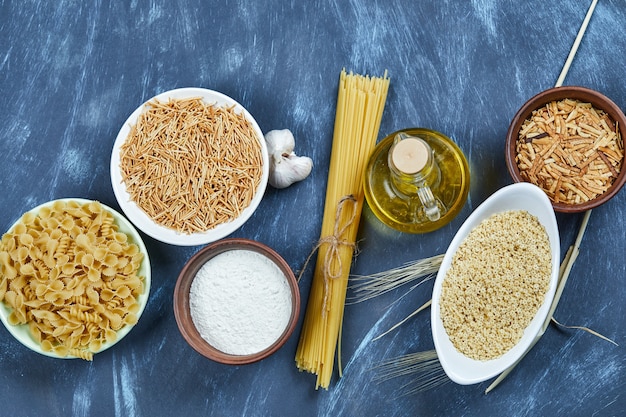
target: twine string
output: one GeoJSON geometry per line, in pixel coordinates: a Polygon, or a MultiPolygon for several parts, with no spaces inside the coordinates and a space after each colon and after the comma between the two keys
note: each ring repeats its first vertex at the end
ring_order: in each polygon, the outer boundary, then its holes
{"type": "Polygon", "coordinates": [[[348,247],[355,251],[356,246],[355,242],[348,240],[343,236],[356,219],[358,212],[358,206],[357,201],[353,194],[342,197],[339,201],[336,208],[333,234],[322,238],[318,241],[307,258],[298,276],[298,282],[299,282],[314,254],[325,244],[329,245],[325,255],[322,271],[324,280],[324,294],[322,307],[322,311],[325,313],[327,309],[330,281],[341,277],[343,273],[343,265],[339,247],[348,247]],[[346,208],[346,204],[351,204],[352,208],[350,215],[346,221],[342,223],[343,212],[346,208]],[[332,267],[336,264],[336,268],[332,267]]]}

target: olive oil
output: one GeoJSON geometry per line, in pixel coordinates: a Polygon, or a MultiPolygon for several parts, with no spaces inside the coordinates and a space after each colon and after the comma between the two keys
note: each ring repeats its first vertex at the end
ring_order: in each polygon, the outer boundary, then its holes
{"type": "Polygon", "coordinates": [[[414,233],[425,233],[438,229],[451,221],[461,210],[467,198],[469,190],[469,168],[465,157],[460,149],[451,139],[436,131],[420,128],[413,128],[395,132],[383,139],[376,147],[366,167],[364,189],[367,202],[374,214],[385,224],[401,232],[414,233]],[[414,142],[401,151],[395,148],[402,140],[416,140],[424,143],[419,145],[414,142]],[[418,169],[414,173],[401,158],[414,158],[413,162],[418,169]],[[429,155],[430,161],[424,161],[429,155]],[[422,149],[425,144],[426,151],[422,149]]]}

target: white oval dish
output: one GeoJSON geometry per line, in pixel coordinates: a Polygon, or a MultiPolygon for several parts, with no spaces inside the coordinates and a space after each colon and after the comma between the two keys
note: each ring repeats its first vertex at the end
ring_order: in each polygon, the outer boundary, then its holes
{"type": "Polygon", "coordinates": [[[110,173],[113,190],[119,205],[130,221],[144,233],[162,242],[182,246],[193,246],[207,244],[225,237],[229,235],[239,228],[249,219],[260,203],[267,185],[269,174],[269,160],[267,148],[262,131],[252,116],[246,109],[233,99],[221,93],[212,90],[201,88],[180,88],[162,93],[145,102],[132,113],[125,122],[119,132],[113,146],[110,168],[110,173]],[[223,107],[233,107],[236,112],[244,115],[253,127],[261,146],[263,162],[261,181],[248,207],[244,209],[240,216],[230,222],[220,224],[212,229],[201,233],[185,234],[158,224],[143,211],[131,198],[122,179],[120,167],[120,148],[127,138],[132,126],[136,123],[145,106],[153,100],[157,100],[165,102],[170,99],[184,99],[193,97],[201,97],[205,103],[223,107]]]}
{"type": "MultiPolygon", "coordinates": [[[[148,253],[143,241],[140,235],[130,222],[118,212],[102,203],[100,203],[103,209],[104,209],[112,214],[119,231],[124,233],[129,237],[131,242],[136,244],[144,257],[140,268],[137,274],[144,277],[144,292],[138,297],[139,309],[136,314],[138,320],[146,306],[150,292],[151,280],[151,271],[148,253]]],[[[12,310],[0,301],[0,320],[11,334],[21,343],[28,348],[43,355],[55,358],[68,359],[74,359],[78,357],[72,355],[62,356],[50,351],[44,351],[31,334],[27,324],[19,325],[13,325],[8,322],[8,317],[12,310]]],[[[96,354],[110,348],[124,338],[131,330],[135,326],[127,324],[117,331],[117,339],[113,342],[103,344],[99,350],[92,353],[96,354]]],[[[81,204],[86,204],[92,201],[80,198],[66,198],[47,202],[32,209],[28,213],[37,214],[42,208],[51,206],[57,201],[75,201],[81,204]]],[[[12,230],[20,221],[22,216],[21,216],[8,230],[12,230]]]]}
{"type": "Polygon", "coordinates": [[[548,314],[557,286],[560,260],[560,238],[554,210],[546,194],[538,187],[529,183],[517,183],[498,190],[474,211],[463,224],[454,237],[445,254],[434,284],[431,311],[431,326],[433,339],[439,360],[444,370],[450,379],[458,384],[467,385],[482,382],[499,374],[518,360],[529,347],[539,332],[548,314]],[[470,232],[482,221],[494,214],[511,210],[524,210],[536,217],[545,228],[549,238],[552,255],[552,267],[549,287],[543,303],[538,310],[534,318],[525,330],[521,340],[511,349],[499,358],[485,361],[471,359],[458,351],[451,342],[444,328],[440,315],[440,299],[443,281],[458,248],[470,232]]]}

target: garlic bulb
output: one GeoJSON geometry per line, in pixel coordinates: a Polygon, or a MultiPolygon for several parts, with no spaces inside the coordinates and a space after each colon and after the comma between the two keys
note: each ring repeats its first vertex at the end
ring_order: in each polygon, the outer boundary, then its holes
{"type": "Polygon", "coordinates": [[[276,188],[285,188],[298,181],[305,179],[311,172],[313,165],[311,158],[302,156],[298,156],[294,153],[295,141],[293,134],[288,128],[281,130],[273,130],[265,134],[265,138],[267,145],[270,160],[269,173],[269,184],[276,188]]]}

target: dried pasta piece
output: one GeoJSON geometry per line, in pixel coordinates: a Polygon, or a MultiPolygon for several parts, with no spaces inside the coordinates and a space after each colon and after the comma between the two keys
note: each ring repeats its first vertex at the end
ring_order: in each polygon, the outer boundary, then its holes
{"type": "Polygon", "coordinates": [[[8,279],[5,277],[0,277],[0,300],[4,299],[4,297],[6,293],[8,285],[8,279]]]}
{"type": "Polygon", "coordinates": [[[137,323],[138,319],[136,315],[132,313],[129,313],[125,315],[123,319],[124,324],[129,325],[133,325],[137,323]]]}
{"type": "Polygon", "coordinates": [[[73,348],[69,349],[68,353],[72,355],[88,361],[92,361],[93,359],[93,354],[90,350],[86,349],[73,348]]]}
{"type": "Polygon", "coordinates": [[[94,352],[100,350],[103,344],[103,342],[101,339],[92,337],[89,343],[88,347],[89,351],[94,352]]]}

